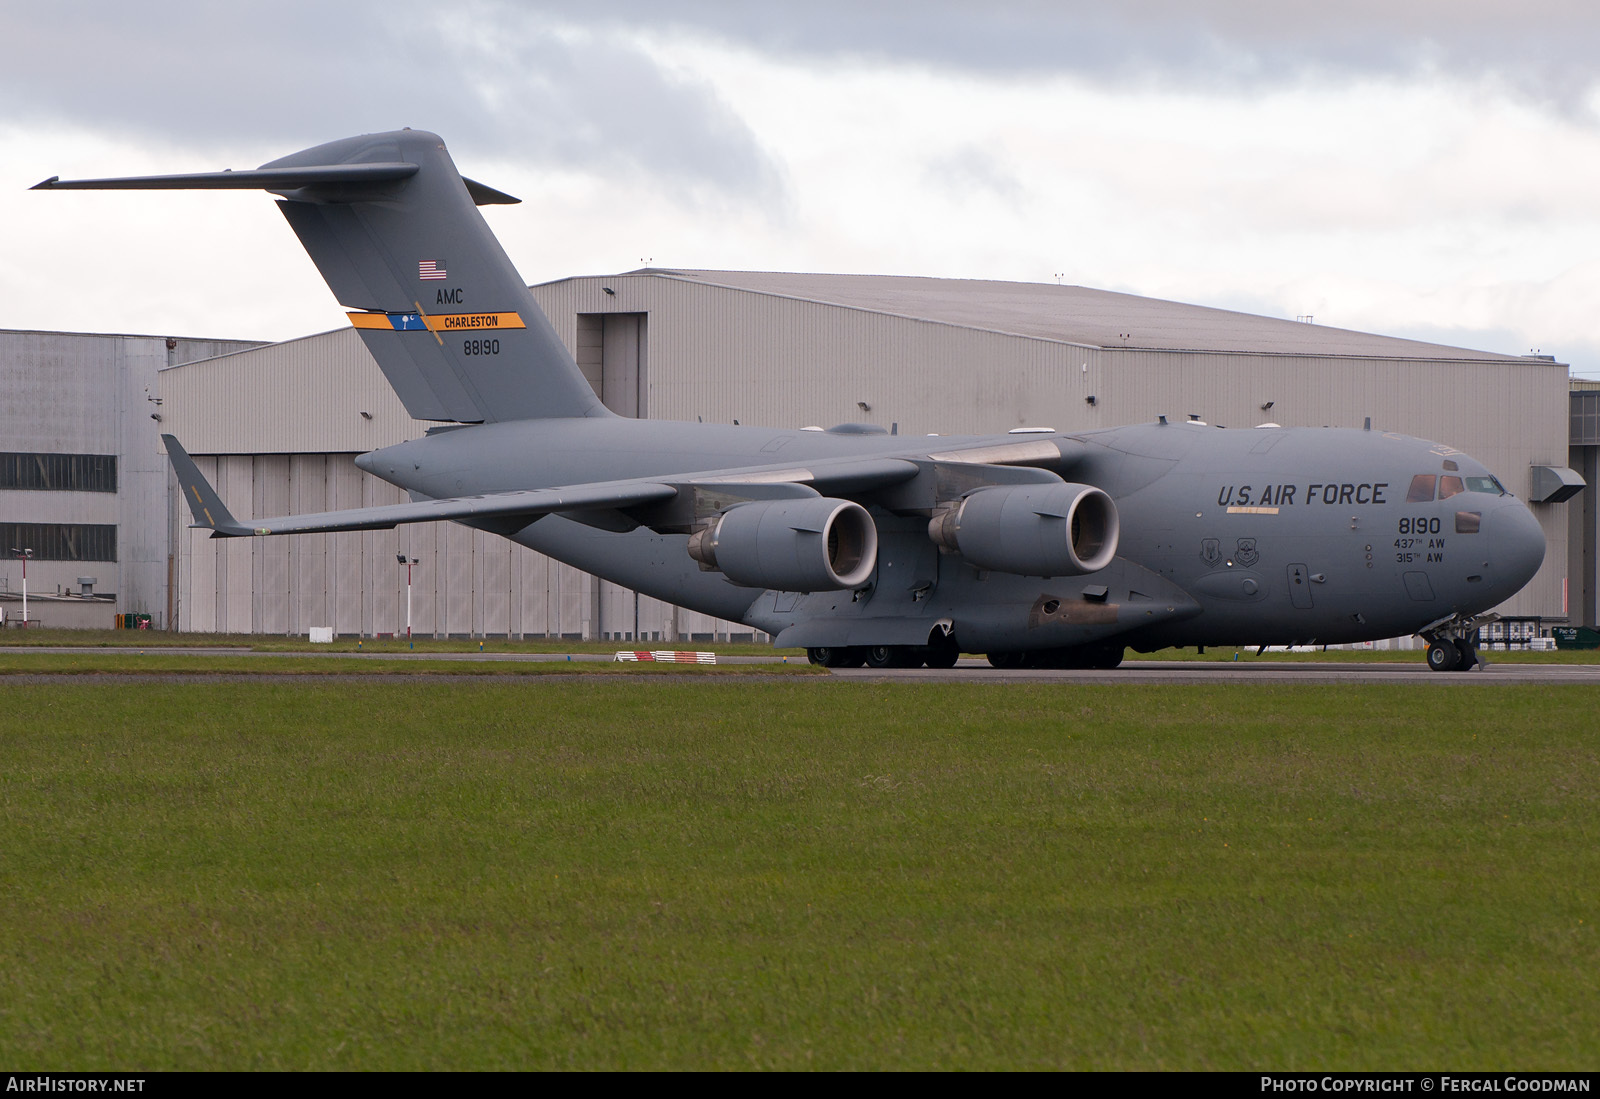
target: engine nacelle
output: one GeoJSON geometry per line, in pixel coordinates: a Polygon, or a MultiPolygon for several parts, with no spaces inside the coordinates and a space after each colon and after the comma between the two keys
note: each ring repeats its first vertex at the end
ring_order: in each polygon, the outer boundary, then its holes
{"type": "Polygon", "coordinates": [[[943,549],[959,553],[978,568],[1030,576],[1080,575],[1095,572],[1109,565],[1117,553],[1119,522],[1115,504],[1103,490],[1085,485],[1068,483],[980,488],[931,519],[928,536],[943,549]]]}
{"type": "Polygon", "coordinates": [[[719,570],[736,584],[784,591],[809,592],[859,587],[868,580],[876,564],[878,538],[875,524],[865,508],[851,501],[827,498],[749,502],[729,508],[713,524],[691,535],[688,552],[707,569],[719,570]]]}

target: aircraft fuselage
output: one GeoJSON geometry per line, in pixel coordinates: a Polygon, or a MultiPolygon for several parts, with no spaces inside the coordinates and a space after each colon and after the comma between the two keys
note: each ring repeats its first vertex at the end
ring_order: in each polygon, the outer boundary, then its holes
{"type": "Polygon", "coordinates": [[[870,509],[880,537],[876,572],[859,590],[795,593],[741,587],[691,560],[683,533],[611,529],[554,515],[506,533],[520,543],[644,593],[758,628],[800,644],[915,644],[934,623],[945,623],[969,651],[1043,650],[1109,641],[1146,650],[1172,645],[1337,643],[1411,634],[1445,618],[1467,619],[1504,601],[1524,585],[1542,562],[1545,540],[1534,516],[1478,463],[1455,449],[1406,436],[1362,430],[1289,428],[1224,429],[1189,423],[1137,425],[1080,434],[914,437],[612,419],[568,419],[482,425],[454,429],[362,456],[362,467],[420,496],[443,497],[610,480],[768,467],[777,473],[843,457],[1015,461],[1007,452],[1049,442],[1062,456],[1020,460],[1109,493],[1121,522],[1116,559],[1103,570],[1076,576],[1028,576],[983,569],[937,547],[928,535],[928,511],[871,491],[854,497],[870,509]]]}

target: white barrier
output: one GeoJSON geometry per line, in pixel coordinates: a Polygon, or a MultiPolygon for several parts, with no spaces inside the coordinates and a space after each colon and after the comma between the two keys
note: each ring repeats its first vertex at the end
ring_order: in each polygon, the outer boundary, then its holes
{"type": "Polygon", "coordinates": [[[656,662],[706,664],[713,665],[717,663],[715,652],[683,651],[645,651],[623,650],[615,653],[613,662],[656,662]]]}

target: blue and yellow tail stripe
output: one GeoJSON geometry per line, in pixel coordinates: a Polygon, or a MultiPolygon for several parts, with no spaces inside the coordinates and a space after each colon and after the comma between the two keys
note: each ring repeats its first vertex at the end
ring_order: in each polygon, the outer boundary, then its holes
{"type": "Polygon", "coordinates": [[[414,312],[391,313],[383,312],[351,312],[347,314],[353,327],[360,329],[391,331],[431,331],[435,333],[461,331],[487,331],[509,329],[524,329],[526,325],[518,312],[438,314],[431,315],[414,312]]]}

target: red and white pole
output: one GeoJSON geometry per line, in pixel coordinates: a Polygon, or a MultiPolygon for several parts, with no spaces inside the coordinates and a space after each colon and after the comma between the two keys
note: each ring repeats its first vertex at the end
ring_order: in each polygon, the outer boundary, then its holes
{"type": "Polygon", "coordinates": [[[33,550],[29,548],[18,548],[12,547],[11,553],[22,561],[22,628],[26,628],[29,620],[28,612],[27,560],[32,556],[33,550]]]}
{"type": "Polygon", "coordinates": [[[409,648],[411,647],[412,629],[412,582],[413,566],[418,563],[418,559],[410,557],[404,553],[397,553],[397,562],[405,566],[407,571],[406,616],[406,634],[409,648]]]}

